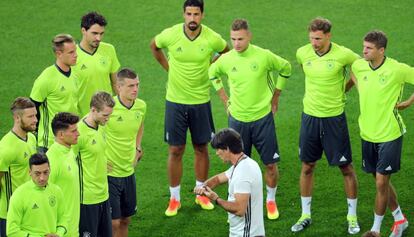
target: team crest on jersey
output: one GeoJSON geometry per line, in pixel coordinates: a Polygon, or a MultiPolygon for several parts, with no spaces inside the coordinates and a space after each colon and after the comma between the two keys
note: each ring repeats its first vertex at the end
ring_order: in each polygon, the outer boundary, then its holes
{"type": "Polygon", "coordinates": [[[200,53],[204,53],[206,50],[206,49],[205,45],[200,45],[199,48],[200,53]]]}
{"type": "Polygon", "coordinates": [[[250,69],[253,71],[257,71],[259,67],[257,63],[256,62],[252,62],[250,65],[250,69]]]}
{"type": "Polygon", "coordinates": [[[309,62],[306,62],[305,66],[311,67],[312,66],[312,62],[311,61],[307,61],[309,62]]]}
{"type": "Polygon", "coordinates": [[[176,50],[176,52],[180,52],[181,54],[182,50],[183,52],[182,47],[178,47],[176,50]]]}
{"type": "Polygon", "coordinates": [[[136,114],[136,118],[139,119],[142,117],[142,113],[141,112],[137,112],[136,114]]]}
{"type": "Polygon", "coordinates": [[[368,81],[368,77],[366,75],[363,77],[363,81],[368,81]]]}
{"type": "Polygon", "coordinates": [[[86,65],[84,64],[82,64],[81,69],[82,70],[83,70],[87,69],[86,65]]]}
{"type": "Polygon", "coordinates": [[[53,196],[49,196],[49,204],[52,208],[53,207],[56,205],[56,197],[52,195],[53,196]]]}
{"type": "Polygon", "coordinates": [[[335,64],[334,60],[328,60],[326,65],[327,69],[332,70],[334,68],[335,64]]]}
{"type": "Polygon", "coordinates": [[[107,61],[105,57],[101,57],[100,59],[100,63],[103,67],[104,66],[107,64],[107,61]]]}
{"type": "Polygon", "coordinates": [[[382,74],[380,74],[379,77],[379,82],[381,85],[385,85],[387,83],[387,79],[386,75],[382,74]]]}

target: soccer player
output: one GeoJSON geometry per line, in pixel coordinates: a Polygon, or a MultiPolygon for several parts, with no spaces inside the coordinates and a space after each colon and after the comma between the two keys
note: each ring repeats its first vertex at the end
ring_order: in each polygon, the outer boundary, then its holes
{"type": "Polygon", "coordinates": [[[347,80],[346,74],[351,64],[360,57],[350,50],[331,41],[331,24],[329,20],[322,18],[314,18],[308,27],[310,43],[298,49],[296,55],[298,63],[302,66],[305,76],[305,93],[303,101],[304,109],[302,115],[299,143],[299,155],[302,165],[300,177],[300,187],[302,214],[300,218],[290,229],[294,232],[300,232],[311,224],[311,203],[316,163],[321,157],[324,152],[330,166],[338,166],[343,176],[348,208],[347,218],[349,234],[358,234],[360,229],[357,219],[357,179],[352,163],[352,154],[346,118],[344,111],[345,101],[345,90],[353,86],[352,80],[347,80]]]}
{"type": "Polygon", "coordinates": [[[66,235],[68,227],[69,212],[65,208],[65,203],[67,200],[58,186],[48,181],[50,172],[49,162],[47,157],[42,153],[37,153],[30,156],[29,163],[31,180],[25,183],[18,188],[13,195],[10,202],[10,206],[7,217],[7,237],[35,236],[58,237],[69,236],[66,235]]]}
{"type": "Polygon", "coordinates": [[[136,191],[135,168],[143,153],[141,143],[143,135],[144,123],[143,123],[146,112],[146,103],[142,100],[137,98],[139,85],[140,82],[138,76],[132,69],[124,68],[117,73],[117,88],[119,95],[114,97],[115,103],[112,114],[107,124],[104,129],[106,140],[105,159],[108,159],[108,172],[109,198],[111,207],[112,221],[112,231],[114,237],[128,237],[128,226],[132,217],[136,212],[136,191]]]}
{"type": "Polygon", "coordinates": [[[68,112],[77,113],[77,98],[75,86],[75,79],[76,75],[72,71],[72,66],[76,64],[77,55],[75,42],[71,35],[63,34],[58,34],[52,41],[53,50],[56,57],[56,63],[53,65],[45,69],[35,81],[31,92],[30,97],[34,102],[38,111],[39,120],[37,139],[38,137],[38,147],[39,151],[44,152],[53,144],[54,138],[50,123],[52,118],[59,112],[68,112]]]}
{"type": "Polygon", "coordinates": [[[77,144],[79,133],[77,128],[77,124],[79,120],[79,117],[73,114],[65,112],[60,112],[54,117],[51,124],[55,138],[55,142],[49,149],[46,154],[49,159],[51,172],[50,174],[49,181],[59,186],[63,193],[65,200],[65,211],[69,213],[70,217],[70,221],[68,223],[67,234],[64,236],[72,237],[79,236],[80,202],[80,187],[79,170],[77,160],[72,148],[73,145],[77,144]]]}
{"type": "Polygon", "coordinates": [[[374,221],[371,231],[380,233],[381,224],[387,207],[391,210],[395,221],[391,232],[390,237],[400,237],[408,226],[408,221],[404,216],[398,203],[395,189],[391,183],[390,179],[392,174],[400,171],[400,164],[403,136],[406,131],[402,118],[397,111],[409,107],[414,101],[414,93],[407,101],[402,101],[403,88],[405,83],[414,84],[414,68],[385,56],[385,52],[387,45],[387,37],[382,31],[372,31],[365,34],[363,45],[363,59],[355,61],[352,66],[353,79],[358,88],[360,105],[360,110],[359,123],[362,147],[362,167],[365,172],[373,174],[376,181],[376,189],[377,187],[375,207],[374,221]]]}
{"type": "Polygon", "coordinates": [[[260,155],[262,161],[265,166],[265,177],[267,193],[266,203],[268,219],[277,219],[279,215],[275,199],[279,174],[277,164],[280,158],[273,117],[277,110],[279,98],[281,91],[284,87],[286,80],[291,74],[291,66],[288,61],[274,54],[268,50],[263,49],[257,46],[250,44],[251,36],[247,21],[243,19],[235,19],[232,25],[230,35],[233,46],[233,50],[219,58],[209,69],[209,76],[223,103],[228,113],[228,120],[229,126],[239,132],[243,140],[244,146],[244,152],[247,156],[251,156],[252,145],[254,145],[260,155]],[[228,97],[223,86],[221,79],[224,75],[228,77],[228,81],[230,93],[230,100],[228,97]],[[275,71],[279,73],[276,84],[274,84],[273,75],[275,71]]]}
{"type": "Polygon", "coordinates": [[[37,115],[35,104],[28,98],[22,97],[18,97],[13,102],[10,109],[12,113],[14,122],[13,128],[0,140],[0,178],[1,182],[0,191],[0,237],[6,237],[6,222],[7,212],[9,205],[10,198],[16,189],[18,187],[30,179],[29,172],[29,168],[27,164],[27,160],[32,154],[36,153],[36,138],[31,132],[36,131],[37,115]]]}
{"type": "MultiPolygon", "coordinates": [[[[208,176],[209,162],[207,145],[214,131],[214,127],[210,104],[210,86],[208,78],[208,69],[214,53],[222,54],[228,51],[227,45],[223,38],[208,27],[202,24],[204,5],[202,0],[185,0],[183,8],[184,24],[178,24],[164,30],[151,41],[151,49],[154,56],[161,65],[168,73],[168,77],[166,97],[164,137],[169,146],[168,153],[168,174],[170,190],[170,199],[168,207],[165,212],[165,216],[175,216],[181,206],[180,199],[180,184],[183,171],[182,158],[185,150],[187,129],[190,130],[195,157],[194,167],[196,179],[196,186],[201,186],[208,176]],[[163,52],[162,48],[168,48],[168,60],[163,52]]],[[[214,208],[208,199],[202,196],[196,196],[195,202],[204,209],[210,210],[214,208]]]]}
{"type": "Polygon", "coordinates": [[[218,132],[212,139],[211,146],[216,150],[216,154],[225,162],[231,164],[231,167],[226,171],[212,177],[206,181],[202,187],[196,187],[195,190],[196,193],[207,197],[228,212],[228,218],[230,226],[229,236],[265,236],[264,222],[263,217],[263,207],[262,174],[259,166],[256,161],[247,156],[243,151],[243,142],[241,136],[234,130],[230,128],[225,128],[218,132]],[[220,198],[212,189],[224,183],[228,183],[228,196],[227,200],[220,198]]]}
{"type": "Polygon", "coordinates": [[[78,139],[78,143],[73,147],[74,152],[77,156],[80,171],[81,197],[79,232],[79,236],[91,236],[112,237],[111,218],[110,211],[108,186],[107,171],[107,161],[105,157],[105,149],[106,145],[101,126],[105,125],[111,115],[115,102],[110,94],[106,92],[96,92],[92,98],[90,104],[90,112],[79,122],[78,127],[80,135],[78,139]]]}
{"type": "Polygon", "coordinates": [[[96,12],[89,12],[81,18],[81,25],[82,39],[77,48],[78,60],[74,69],[79,76],[76,81],[78,92],[78,108],[80,116],[83,117],[88,113],[90,109],[89,104],[94,93],[100,91],[104,91],[113,94],[116,92],[116,73],[120,67],[114,46],[105,42],[101,42],[104,34],[107,23],[106,19],[103,16],[96,12]]]}

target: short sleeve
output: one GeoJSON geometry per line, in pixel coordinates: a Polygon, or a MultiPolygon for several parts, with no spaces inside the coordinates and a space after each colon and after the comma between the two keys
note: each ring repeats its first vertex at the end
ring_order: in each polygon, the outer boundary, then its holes
{"type": "Polygon", "coordinates": [[[213,51],[219,53],[223,51],[227,45],[227,42],[217,33],[213,31],[210,31],[210,33],[209,42],[213,51]]]}
{"type": "Polygon", "coordinates": [[[222,57],[220,57],[216,62],[212,63],[210,67],[208,72],[209,78],[212,84],[216,91],[221,89],[222,88],[223,88],[222,78],[221,78],[224,74],[224,73],[221,68],[222,57]]]}
{"type": "Polygon", "coordinates": [[[234,166],[231,166],[229,169],[224,172],[227,178],[230,180],[231,177],[234,169],[234,166]]]}
{"type": "Polygon", "coordinates": [[[11,162],[13,155],[9,149],[4,148],[2,144],[0,144],[0,171],[3,172],[7,172],[11,162]]]}
{"type": "Polygon", "coordinates": [[[405,82],[410,84],[414,84],[414,68],[409,66],[405,64],[401,64],[401,68],[403,73],[404,81],[405,82]]]}
{"type": "Polygon", "coordinates": [[[155,36],[155,44],[157,48],[166,48],[170,45],[172,34],[172,28],[168,28],[164,30],[159,34],[155,36]]]}
{"type": "Polygon", "coordinates": [[[360,56],[352,51],[352,50],[345,48],[346,55],[345,60],[345,65],[350,65],[355,61],[360,58],[360,56]]]}
{"type": "Polygon", "coordinates": [[[50,82],[48,79],[46,74],[44,73],[42,73],[35,81],[31,91],[30,98],[37,102],[44,102],[49,94],[50,92],[50,82]]]}
{"type": "Polygon", "coordinates": [[[301,56],[301,53],[299,52],[301,52],[299,48],[296,53],[296,58],[297,62],[301,65],[303,64],[301,56]]]}
{"type": "Polygon", "coordinates": [[[252,193],[252,182],[245,177],[232,181],[234,184],[234,194],[240,193],[243,194],[248,194],[252,193]]]}
{"type": "Polygon", "coordinates": [[[118,71],[120,67],[120,63],[117,56],[115,48],[112,45],[111,55],[111,59],[112,63],[111,68],[111,73],[114,73],[118,71]]]}

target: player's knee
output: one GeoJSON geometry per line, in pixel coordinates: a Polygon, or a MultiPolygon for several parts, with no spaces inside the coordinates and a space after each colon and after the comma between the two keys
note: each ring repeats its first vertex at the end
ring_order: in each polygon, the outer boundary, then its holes
{"type": "Polygon", "coordinates": [[[377,190],[381,191],[385,191],[388,190],[389,184],[389,180],[382,178],[378,178],[377,176],[376,183],[377,190]]]}
{"type": "Polygon", "coordinates": [[[271,164],[267,164],[266,167],[266,171],[269,173],[274,174],[278,171],[277,166],[277,164],[275,163],[271,164]]]}
{"type": "Polygon", "coordinates": [[[121,218],[120,222],[120,226],[124,227],[129,225],[130,223],[130,218],[121,218]]]}
{"type": "Polygon", "coordinates": [[[169,151],[169,156],[174,159],[181,159],[183,155],[185,148],[185,146],[170,146],[169,151]]]}
{"type": "Polygon", "coordinates": [[[194,150],[196,153],[207,154],[208,154],[208,148],[207,144],[193,144],[194,150]]]}
{"type": "Polygon", "coordinates": [[[302,163],[302,174],[307,176],[312,175],[315,167],[315,163],[302,163]]]}
{"type": "Polygon", "coordinates": [[[342,166],[339,167],[344,177],[345,176],[354,176],[355,174],[354,170],[351,164],[342,166]]]}
{"type": "Polygon", "coordinates": [[[121,221],[120,219],[114,219],[116,220],[112,220],[112,228],[115,232],[116,231],[120,229],[121,221]]]}

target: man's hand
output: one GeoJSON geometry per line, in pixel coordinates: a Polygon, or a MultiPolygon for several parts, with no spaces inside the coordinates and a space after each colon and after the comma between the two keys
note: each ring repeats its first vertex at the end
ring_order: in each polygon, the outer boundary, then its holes
{"type": "Polygon", "coordinates": [[[107,172],[110,173],[112,172],[113,168],[113,164],[112,163],[108,161],[107,164],[107,172]]]}
{"type": "Polygon", "coordinates": [[[140,149],[136,149],[136,154],[133,165],[134,169],[136,167],[138,163],[141,159],[143,155],[143,151],[140,147],[140,149]]]}
{"type": "Polygon", "coordinates": [[[214,192],[210,187],[206,186],[201,186],[203,187],[197,187],[194,189],[194,193],[196,193],[198,195],[202,195],[207,197],[212,201],[216,201],[218,197],[217,193],[214,192]]]}
{"type": "Polygon", "coordinates": [[[399,103],[397,103],[395,107],[399,110],[403,110],[409,107],[412,103],[412,102],[410,99],[399,103]]]}
{"type": "Polygon", "coordinates": [[[47,234],[46,233],[45,237],[59,237],[59,235],[51,233],[47,234]]]}
{"type": "Polygon", "coordinates": [[[273,95],[271,102],[271,109],[274,116],[277,113],[278,109],[279,98],[281,93],[281,90],[277,89],[276,89],[273,95]]]}

